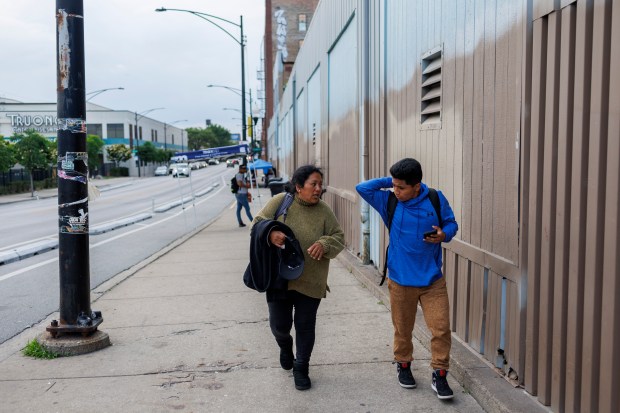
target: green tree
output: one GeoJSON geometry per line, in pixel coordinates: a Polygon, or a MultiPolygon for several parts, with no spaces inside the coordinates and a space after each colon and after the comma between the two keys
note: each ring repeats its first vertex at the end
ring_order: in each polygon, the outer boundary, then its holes
{"type": "Polygon", "coordinates": [[[48,139],[47,142],[48,150],[51,162],[54,163],[58,162],[57,161],[58,155],[58,148],[57,141],[55,140],[48,139]]]}
{"type": "Polygon", "coordinates": [[[32,130],[28,130],[22,134],[16,134],[11,139],[16,142],[14,147],[17,161],[29,172],[30,178],[31,196],[34,196],[34,192],[33,171],[46,168],[52,161],[48,141],[45,137],[32,130]]]}
{"type": "Polygon", "coordinates": [[[158,149],[157,148],[155,155],[155,161],[161,163],[167,163],[174,154],[174,152],[170,150],[158,149]]]}
{"type": "Polygon", "coordinates": [[[206,128],[187,128],[188,138],[188,146],[190,150],[195,150],[216,147],[227,146],[232,144],[230,132],[222,126],[213,124],[206,128]]]}
{"type": "Polygon", "coordinates": [[[13,148],[9,143],[4,141],[2,135],[0,135],[0,173],[9,170],[16,162],[16,160],[13,148]]]}
{"type": "Polygon", "coordinates": [[[103,139],[96,135],[88,135],[86,140],[86,144],[88,156],[88,168],[90,172],[91,176],[97,171],[100,163],[99,155],[103,153],[103,148],[105,145],[103,139]]]}
{"type": "Polygon", "coordinates": [[[120,162],[128,161],[132,157],[132,153],[130,149],[126,146],[122,144],[116,144],[107,147],[106,150],[109,159],[115,162],[116,167],[119,167],[120,162]]]}
{"type": "Polygon", "coordinates": [[[212,124],[206,129],[211,132],[213,136],[212,147],[228,146],[232,144],[230,131],[225,128],[221,126],[216,124],[212,124]]]}
{"type": "Polygon", "coordinates": [[[156,161],[156,157],[157,149],[153,143],[147,141],[142,144],[137,150],[137,154],[141,164],[147,164],[145,163],[156,161]]]}

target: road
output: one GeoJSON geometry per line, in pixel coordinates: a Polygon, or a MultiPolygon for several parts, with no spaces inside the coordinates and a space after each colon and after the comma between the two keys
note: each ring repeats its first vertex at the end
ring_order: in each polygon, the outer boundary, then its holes
{"type": "MultiPolygon", "coordinates": [[[[228,185],[234,171],[221,164],[192,172],[192,178],[153,177],[136,180],[127,185],[103,192],[99,198],[89,203],[90,227],[145,213],[152,213],[152,218],[99,235],[90,235],[90,283],[92,289],[155,253],[184,235],[212,220],[225,208],[229,207],[235,202],[228,185]],[[152,212],[156,207],[203,192],[212,187],[210,192],[164,212],[152,212]]],[[[0,344],[59,309],[59,284],[58,251],[54,250],[25,259],[0,266],[0,344]]],[[[57,239],[58,226],[57,215],[57,198],[51,198],[0,206],[0,212],[3,218],[3,228],[0,234],[0,251],[46,239],[57,239]]],[[[268,190],[260,189],[261,196],[251,204],[254,213],[269,196],[268,190]]],[[[236,222],[231,222],[231,226],[236,226],[236,222]]]]}

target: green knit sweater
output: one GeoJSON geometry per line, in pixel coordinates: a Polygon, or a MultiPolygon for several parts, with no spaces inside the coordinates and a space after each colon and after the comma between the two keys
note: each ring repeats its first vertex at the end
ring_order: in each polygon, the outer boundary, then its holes
{"type": "MultiPolygon", "coordinates": [[[[303,273],[299,278],[288,282],[288,289],[297,291],[305,295],[315,298],[325,298],[328,290],[327,281],[329,266],[329,259],[335,258],[344,248],[344,234],[334,214],[328,205],[321,200],[316,204],[310,204],[296,196],[288,211],[285,224],[292,229],[302,248],[305,260],[303,273]],[[315,260],[308,255],[307,249],[317,241],[323,246],[324,254],[322,260],[315,260]]],[[[268,219],[273,219],[276,211],[284,198],[285,193],[274,196],[255,217],[252,224],[268,219]]],[[[277,221],[283,221],[284,216],[280,216],[277,221]]]]}

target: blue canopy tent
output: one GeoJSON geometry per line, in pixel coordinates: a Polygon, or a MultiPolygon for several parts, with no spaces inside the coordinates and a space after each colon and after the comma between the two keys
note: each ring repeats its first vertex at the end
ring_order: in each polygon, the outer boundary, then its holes
{"type": "Polygon", "coordinates": [[[271,167],[272,168],[274,167],[271,163],[261,159],[258,159],[253,162],[248,164],[248,169],[251,170],[262,169],[263,173],[267,173],[271,167]]]}

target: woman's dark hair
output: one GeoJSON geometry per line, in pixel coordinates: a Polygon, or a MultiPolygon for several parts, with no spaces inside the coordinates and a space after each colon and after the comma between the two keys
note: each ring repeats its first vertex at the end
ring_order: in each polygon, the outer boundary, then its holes
{"type": "Polygon", "coordinates": [[[416,160],[412,158],[405,158],[393,164],[390,169],[390,173],[392,177],[397,179],[404,180],[407,184],[411,185],[415,185],[421,182],[423,177],[421,164],[416,160]]]}
{"type": "Polygon", "coordinates": [[[290,182],[286,185],[285,190],[291,194],[295,194],[297,185],[303,187],[308,178],[314,173],[319,173],[323,178],[323,173],[321,169],[313,165],[306,165],[300,167],[296,169],[290,182]]]}

